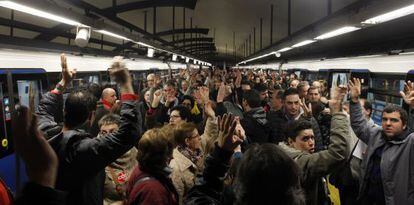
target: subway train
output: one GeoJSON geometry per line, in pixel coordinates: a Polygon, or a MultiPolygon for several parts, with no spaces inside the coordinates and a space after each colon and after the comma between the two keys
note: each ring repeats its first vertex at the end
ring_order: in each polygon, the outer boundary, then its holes
{"type": "Polygon", "coordinates": [[[282,70],[288,73],[295,73],[299,79],[310,81],[322,79],[327,80],[329,88],[335,85],[347,85],[349,79],[355,77],[363,79],[363,96],[372,102],[374,111],[372,117],[375,123],[381,124],[381,113],[386,104],[390,103],[405,107],[399,92],[404,88],[404,82],[409,80],[414,82],[414,53],[401,53],[398,55],[375,55],[328,59],[322,59],[295,61],[291,61],[284,63],[273,63],[239,66],[240,68],[253,69],[261,69],[282,70]]]}
{"type": "MultiPolygon", "coordinates": [[[[29,106],[29,97],[33,97],[34,105],[36,108],[42,94],[52,89],[60,79],[61,70],[59,53],[32,51],[28,51],[9,49],[0,49],[0,140],[1,144],[0,149],[0,175],[13,191],[18,190],[26,180],[24,166],[18,158],[13,153],[13,143],[11,139],[11,108],[17,103],[24,105],[29,106]]],[[[108,57],[85,56],[79,56],[67,54],[68,66],[77,69],[77,73],[74,80],[68,89],[74,90],[89,86],[87,84],[110,82],[109,76],[107,70],[111,62],[112,58],[108,57]]],[[[174,74],[181,68],[200,66],[190,65],[174,62],[169,63],[148,59],[126,59],[125,62],[133,77],[135,89],[140,91],[140,85],[145,82],[147,73],[157,73],[163,77],[169,76],[169,67],[174,74]]]]}

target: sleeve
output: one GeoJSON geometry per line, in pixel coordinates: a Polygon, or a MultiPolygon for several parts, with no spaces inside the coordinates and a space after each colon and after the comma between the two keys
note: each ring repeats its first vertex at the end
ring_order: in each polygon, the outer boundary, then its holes
{"type": "Polygon", "coordinates": [[[58,134],[62,130],[63,116],[63,94],[56,94],[49,92],[43,95],[36,110],[36,114],[38,117],[38,126],[41,131],[46,134],[45,138],[49,138],[58,134]]]}
{"type": "Polygon", "coordinates": [[[67,145],[66,152],[68,153],[66,159],[73,169],[71,171],[79,176],[89,176],[94,173],[98,172],[103,169],[133,147],[139,140],[141,136],[141,118],[136,105],[136,101],[129,100],[127,101],[123,101],[121,107],[121,116],[119,128],[117,132],[106,135],[99,138],[88,138],[81,140],[77,139],[76,135],[70,138],[67,145]]]}
{"type": "Polygon", "coordinates": [[[343,163],[346,159],[349,151],[348,147],[347,138],[350,137],[349,129],[348,124],[348,119],[346,115],[341,113],[337,113],[332,116],[331,135],[331,142],[326,150],[318,152],[311,154],[306,154],[299,156],[296,160],[301,167],[304,173],[305,179],[306,179],[324,176],[328,174],[343,163]]]}
{"type": "Polygon", "coordinates": [[[369,126],[367,119],[363,116],[362,109],[360,103],[355,103],[351,101],[350,102],[350,112],[351,126],[353,130],[357,137],[367,144],[369,143],[371,132],[372,134],[374,128],[371,126],[369,126]]]}
{"type": "Polygon", "coordinates": [[[201,140],[203,151],[206,152],[208,144],[214,144],[210,142],[214,142],[218,137],[218,124],[217,117],[213,118],[209,118],[206,120],[206,124],[203,135],[202,134],[201,140]]]}
{"type": "Polygon", "coordinates": [[[28,183],[27,183],[23,189],[22,194],[16,199],[15,204],[16,205],[42,204],[43,205],[62,205],[66,204],[66,198],[67,194],[64,192],[48,187],[43,186],[35,183],[30,182],[28,183]]]}
{"type": "Polygon", "coordinates": [[[215,204],[212,202],[219,202],[222,195],[223,187],[223,181],[224,177],[230,166],[229,162],[231,158],[233,153],[222,149],[216,144],[211,154],[207,156],[205,163],[205,168],[202,176],[197,178],[195,186],[190,190],[184,200],[184,204],[199,204],[197,202],[204,202],[204,204],[215,204]]]}

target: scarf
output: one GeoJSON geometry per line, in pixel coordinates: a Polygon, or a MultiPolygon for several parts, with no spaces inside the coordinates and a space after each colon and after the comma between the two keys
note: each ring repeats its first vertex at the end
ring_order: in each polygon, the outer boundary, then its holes
{"type": "Polygon", "coordinates": [[[202,150],[198,149],[195,151],[191,150],[189,147],[181,145],[178,145],[177,147],[178,151],[182,154],[192,162],[196,165],[198,166],[200,161],[201,160],[203,156],[201,151],[202,150]]]}

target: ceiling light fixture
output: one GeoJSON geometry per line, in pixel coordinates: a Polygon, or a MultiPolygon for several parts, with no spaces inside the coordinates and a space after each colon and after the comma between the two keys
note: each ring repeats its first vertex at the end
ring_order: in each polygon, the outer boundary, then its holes
{"type": "Polygon", "coordinates": [[[292,47],[286,47],[284,48],[283,48],[277,51],[279,53],[287,51],[292,49],[292,47]]]}
{"type": "Polygon", "coordinates": [[[374,17],[361,22],[363,24],[378,24],[392,20],[409,15],[414,13],[414,3],[413,5],[407,6],[390,12],[374,17]]]}
{"type": "Polygon", "coordinates": [[[360,28],[352,26],[347,26],[343,27],[321,35],[315,38],[315,40],[321,40],[330,38],[344,34],[352,32],[360,29],[360,28]]]}
{"type": "Polygon", "coordinates": [[[147,53],[147,57],[152,58],[153,57],[155,52],[154,49],[150,48],[148,48],[147,53]]]}
{"type": "Polygon", "coordinates": [[[105,30],[93,30],[99,33],[113,37],[124,40],[129,41],[133,41],[130,39],[125,37],[118,34],[113,33],[105,30]]]}
{"type": "Polygon", "coordinates": [[[10,1],[0,1],[0,6],[3,7],[29,14],[40,17],[55,21],[66,24],[74,26],[86,26],[79,22],[60,16],[47,12],[43,11],[33,8],[20,4],[10,1]]]}
{"type": "Polygon", "coordinates": [[[293,46],[290,47],[294,48],[303,46],[313,43],[317,41],[314,40],[307,40],[303,41],[293,45],[293,46]]]}

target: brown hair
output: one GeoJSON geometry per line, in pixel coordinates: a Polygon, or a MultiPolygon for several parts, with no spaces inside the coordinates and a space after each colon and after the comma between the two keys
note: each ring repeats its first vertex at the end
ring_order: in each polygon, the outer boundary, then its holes
{"type": "Polygon", "coordinates": [[[146,131],[140,140],[137,146],[138,151],[137,156],[137,160],[142,171],[150,173],[160,173],[167,165],[168,161],[172,156],[172,152],[174,148],[174,144],[168,132],[161,128],[156,128],[146,131]]]}
{"type": "Polygon", "coordinates": [[[176,126],[174,130],[174,138],[176,143],[180,145],[185,145],[185,139],[191,137],[191,133],[196,129],[197,129],[197,126],[193,123],[184,122],[176,126]]]}

